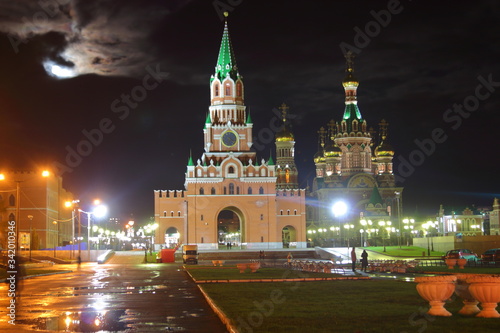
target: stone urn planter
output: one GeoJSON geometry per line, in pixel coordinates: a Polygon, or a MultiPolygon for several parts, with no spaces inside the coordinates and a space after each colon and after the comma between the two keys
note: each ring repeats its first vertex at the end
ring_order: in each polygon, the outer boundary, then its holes
{"type": "Polygon", "coordinates": [[[454,267],[457,263],[457,259],[445,259],[445,262],[449,269],[454,269],[454,267]]]}
{"type": "Polygon", "coordinates": [[[463,258],[461,259],[457,259],[457,263],[459,267],[459,269],[464,269],[464,268],[467,263],[467,259],[463,259],[463,258]]]}
{"type": "Polygon", "coordinates": [[[464,306],[462,308],[458,313],[467,316],[471,316],[475,315],[481,311],[478,307],[479,302],[472,296],[469,290],[470,284],[465,280],[472,275],[470,274],[458,274],[457,277],[457,282],[455,288],[455,294],[460,297],[463,301],[464,306]]]}
{"type": "Polygon", "coordinates": [[[500,318],[500,315],[496,309],[498,302],[500,302],[500,276],[476,276],[467,278],[466,282],[470,284],[469,289],[471,295],[481,303],[482,310],[477,314],[477,317],[490,318],[500,318]]]}
{"type": "Polygon", "coordinates": [[[252,262],[254,263],[250,263],[248,266],[251,270],[252,273],[255,273],[260,267],[260,262],[252,262]]]}
{"type": "Polygon", "coordinates": [[[244,263],[240,263],[236,264],[236,265],[240,273],[244,273],[248,266],[248,264],[244,263]]]}
{"type": "Polygon", "coordinates": [[[449,276],[440,276],[420,277],[416,277],[415,280],[417,284],[416,288],[421,297],[428,301],[431,307],[427,313],[434,316],[451,316],[452,314],[444,308],[445,301],[449,299],[455,290],[455,284],[457,277],[453,275],[449,276]]]}

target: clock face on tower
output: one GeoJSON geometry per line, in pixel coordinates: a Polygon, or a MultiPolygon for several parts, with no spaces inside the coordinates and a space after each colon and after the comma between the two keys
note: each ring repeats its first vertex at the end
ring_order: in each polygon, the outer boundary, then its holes
{"type": "Polygon", "coordinates": [[[223,145],[227,147],[231,147],[235,145],[237,141],[237,134],[231,131],[226,131],[222,136],[222,141],[223,145]]]}

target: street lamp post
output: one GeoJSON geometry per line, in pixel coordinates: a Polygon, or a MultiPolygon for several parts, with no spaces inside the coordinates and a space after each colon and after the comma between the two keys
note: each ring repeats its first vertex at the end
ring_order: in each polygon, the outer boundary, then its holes
{"type": "Polygon", "coordinates": [[[350,224],[345,224],[344,227],[347,231],[347,246],[348,250],[350,246],[350,229],[353,229],[354,227],[354,225],[350,224]]]}
{"type": "Polygon", "coordinates": [[[393,192],[395,193],[397,205],[397,216],[399,229],[398,242],[399,248],[401,248],[401,242],[402,244],[401,235],[402,231],[400,213],[401,208],[400,204],[400,200],[401,192],[397,191],[393,192]]]}
{"type": "Polygon", "coordinates": [[[102,205],[100,205],[100,200],[96,199],[93,203],[97,206],[91,212],[87,212],[82,210],[78,210],[81,212],[87,214],[87,221],[88,219],[87,228],[87,249],[88,259],[90,262],[90,247],[91,225],[91,215],[93,215],[96,217],[101,217],[107,214],[107,210],[106,206],[102,205]]]}
{"type": "Polygon", "coordinates": [[[32,243],[33,245],[32,238],[32,225],[33,215],[28,215],[28,217],[30,221],[29,236],[30,234],[29,241],[29,260],[31,263],[32,257],[32,243]]]}
{"type": "Polygon", "coordinates": [[[56,258],[56,248],[59,243],[59,232],[58,223],[57,221],[53,221],[53,224],[56,226],[57,230],[56,238],[56,242],[54,246],[54,258],[56,258]]]}
{"type": "Polygon", "coordinates": [[[379,221],[378,224],[381,228],[379,229],[383,230],[382,238],[383,244],[383,252],[386,252],[385,237],[385,231],[386,233],[385,228],[386,222],[384,221],[379,221]]]}

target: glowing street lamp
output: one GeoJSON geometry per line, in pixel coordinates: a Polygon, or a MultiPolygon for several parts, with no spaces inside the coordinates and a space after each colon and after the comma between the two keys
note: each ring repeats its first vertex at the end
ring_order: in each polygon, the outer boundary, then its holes
{"type": "Polygon", "coordinates": [[[342,201],[339,201],[335,203],[334,204],[332,207],[332,211],[335,217],[341,217],[347,213],[347,210],[348,208],[346,203],[342,201]]]}
{"type": "MultiPolygon", "coordinates": [[[[343,216],[347,213],[348,209],[348,208],[347,204],[343,201],[336,201],[331,208],[332,212],[334,216],[335,217],[339,219],[339,227],[340,227],[341,221],[343,216]]],[[[341,241],[342,239],[341,234],[340,233],[339,238],[341,241]]],[[[341,228],[339,228],[339,232],[341,229],[341,228]]]]}
{"type": "Polygon", "coordinates": [[[99,199],[95,199],[93,203],[97,206],[90,212],[82,211],[84,210],[78,210],[81,212],[87,214],[88,221],[87,228],[87,247],[88,259],[90,262],[90,246],[91,224],[91,215],[93,215],[98,218],[104,217],[107,213],[107,207],[104,205],[100,204],[100,200],[99,199]]]}

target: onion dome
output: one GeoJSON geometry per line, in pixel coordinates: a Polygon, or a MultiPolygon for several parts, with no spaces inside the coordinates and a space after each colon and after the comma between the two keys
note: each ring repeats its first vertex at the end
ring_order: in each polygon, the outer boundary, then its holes
{"type": "Polygon", "coordinates": [[[394,150],[393,148],[388,141],[387,135],[388,131],[388,122],[383,119],[382,119],[380,123],[379,122],[380,140],[380,144],[376,147],[374,152],[375,156],[379,157],[386,156],[394,156],[394,150]]]}
{"type": "Polygon", "coordinates": [[[282,115],[283,127],[276,135],[276,141],[282,141],[280,142],[287,141],[294,141],[294,136],[287,122],[286,121],[286,116],[287,110],[290,108],[284,103],[283,102],[280,108],[282,111],[282,115]]]}

